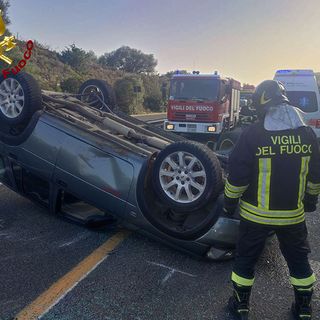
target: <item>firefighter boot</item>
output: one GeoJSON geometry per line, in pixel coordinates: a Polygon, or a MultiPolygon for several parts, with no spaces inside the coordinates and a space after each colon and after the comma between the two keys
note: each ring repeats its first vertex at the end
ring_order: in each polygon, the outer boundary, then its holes
{"type": "Polygon", "coordinates": [[[241,286],[241,287],[234,283],[233,295],[229,300],[228,304],[228,308],[234,317],[235,319],[242,320],[246,320],[250,318],[248,318],[249,312],[249,302],[251,290],[252,286],[241,286]]]}
{"type": "Polygon", "coordinates": [[[312,312],[311,301],[313,292],[312,288],[310,291],[299,290],[295,288],[294,289],[295,297],[295,301],[292,305],[291,309],[294,316],[294,319],[299,320],[308,320],[312,319],[312,312]]]}

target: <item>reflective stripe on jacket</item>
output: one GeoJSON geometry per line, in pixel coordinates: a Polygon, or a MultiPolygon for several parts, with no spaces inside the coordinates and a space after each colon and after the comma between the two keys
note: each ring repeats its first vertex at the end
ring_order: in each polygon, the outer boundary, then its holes
{"type": "Polygon", "coordinates": [[[241,198],[240,205],[240,213],[243,218],[253,222],[269,225],[290,225],[303,222],[305,218],[303,200],[306,193],[316,196],[320,194],[320,153],[316,137],[311,128],[307,127],[277,131],[268,131],[263,128],[263,124],[256,123],[243,132],[229,160],[229,175],[225,187],[225,197],[227,201],[234,202],[237,198],[241,198]]]}

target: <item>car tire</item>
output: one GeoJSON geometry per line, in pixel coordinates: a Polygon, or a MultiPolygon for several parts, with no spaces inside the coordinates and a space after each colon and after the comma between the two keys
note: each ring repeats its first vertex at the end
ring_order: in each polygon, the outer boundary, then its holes
{"type": "Polygon", "coordinates": [[[96,95],[107,105],[110,110],[114,109],[116,105],[116,100],[114,91],[110,85],[105,81],[97,79],[91,79],[86,81],[80,86],[79,93],[81,95],[80,100],[89,104],[93,107],[101,110],[106,109],[104,104],[98,99],[96,95]]]}
{"type": "Polygon", "coordinates": [[[19,128],[24,127],[29,123],[34,113],[42,108],[42,96],[40,87],[34,78],[29,74],[22,72],[15,75],[11,74],[5,78],[1,75],[0,80],[0,126],[3,127],[19,128]]]}
{"type": "Polygon", "coordinates": [[[235,129],[235,130],[227,132],[222,133],[217,142],[217,145],[216,150],[220,152],[220,153],[227,154],[227,155],[231,153],[240,137],[242,132],[241,130],[235,129]]]}
{"type": "Polygon", "coordinates": [[[211,199],[215,199],[222,190],[222,171],[218,160],[214,153],[206,146],[197,142],[183,141],[179,141],[168,146],[159,153],[154,163],[152,175],[154,191],[161,201],[172,209],[178,211],[193,211],[205,206],[211,199]]]}

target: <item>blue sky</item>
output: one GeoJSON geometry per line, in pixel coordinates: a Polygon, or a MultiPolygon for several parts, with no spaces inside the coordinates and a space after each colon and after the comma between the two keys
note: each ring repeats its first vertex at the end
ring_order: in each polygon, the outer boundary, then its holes
{"type": "Polygon", "coordinates": [[[31,0],[27,1],[11,0],[11,7],[9,12],[12,22],[10,29],[24,39],[35,39],[58,51],[73,43],[86,50],[93,50],[97,55],[114,50],[123,45],[127,45],[141,50],[146,53],[153,53],[158,61],[157,71],[161,73],[176,69],[199,70],[203,72],[212,72],[217,69],[223,75],[233,77],[242,82],[257,83],[268,78],[272,78],[276,69],[287,68],[305,68],[319,70],[320,54],[320,1],[314,0],[168,0],[72,0],[31,0]]]}

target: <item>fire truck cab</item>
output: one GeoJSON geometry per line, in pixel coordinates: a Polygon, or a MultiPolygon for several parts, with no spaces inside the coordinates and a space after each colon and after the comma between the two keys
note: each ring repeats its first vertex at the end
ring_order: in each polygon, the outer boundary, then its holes
{"type": "Polygon", "coordinates": [[[167,119],[164,123],[164,129],[172,132],[191,134],[204,134],[212,136],[207,136],[208,140],[216,140],[223,131],[232,129],[237,123],[239,119],[240,97],[240,82],[229,78],[223,78],[216,72],[213,74],[200,74],[198,71],[191,74],[180,74],[178,72],[172,76],[170,84],[170,91],[167,112],[167,119]]]}

